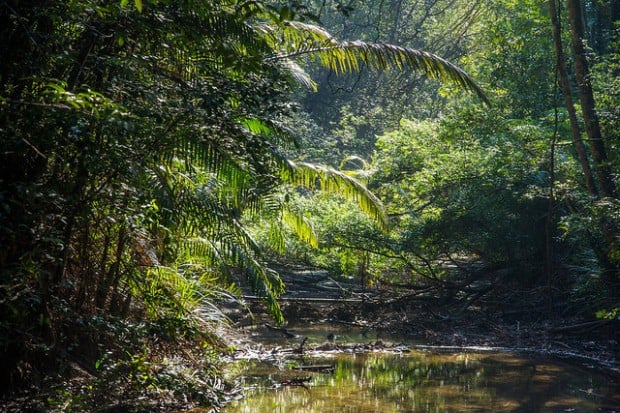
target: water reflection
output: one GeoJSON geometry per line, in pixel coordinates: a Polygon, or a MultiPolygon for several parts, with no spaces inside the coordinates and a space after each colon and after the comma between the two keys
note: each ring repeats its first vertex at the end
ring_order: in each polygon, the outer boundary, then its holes
{"type": "Polygon", "coordinates": [[[303,360],[306,364],[331,362],[336,366],[333,374],[325,374],[273,369],[253,364],[249,366],[249,371],[257,375],[248,376],[246,384],[259,385],[249,392],[246,398],[227,407],[225,413],[253,412],[300,412],[304,413],[381,412],[606,412],[620,411],[620,386],[604,376],[571,366],[512,354],[482,353],[461,353],[441,354],[426,352],[413,352],[400,355],[375,353],[356,355],[340,355],[332,360],[303,360]],[[310,375],[311,379],[307,386],[276,386],[281,382],[310,375]]]}

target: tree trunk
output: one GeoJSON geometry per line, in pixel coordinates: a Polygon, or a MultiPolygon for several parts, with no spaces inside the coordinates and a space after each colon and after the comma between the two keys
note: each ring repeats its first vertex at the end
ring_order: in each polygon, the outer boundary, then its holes
{"type": "MultiPolygon", "coordinates": [[[[571,33],[571,39],[575,63],[575,74],[578,85],[580,99],[589,145],[584,145],[578,125],[576,113],[571,95],[571,89],[563,51],[561,35],[561,22],[558,4],[562,3],[558,0],[549,0],[548,4],[553,28],[554,43],[559,80],[569,117],[574,145],[582,170],[586,187],[590,195],[596,198],[600,196],[607,197],[615,197],[616,191],[607,157],[605,143],[599,126],[592,89],[590,81],[588,64],[584,44],[584,29],[582,9],[579,0],[567,0],[571,33]],[[592,158],[596,173],[595,177],[590,167],[588,156],[592,158]],[[588,155],[588,146],[590,151],[588,155]]],[[[617,262],[611,262],[610,253],[616,242],[618,231],[616,223],[608,219],[599,219],[596,225],[603,235],[603,239],[599,239],[587,230],[587,236],[602,268],[602,278],[605,284],[615,291],[619,288],[618,281],[618,267],[617,262]]]]}
{"type": "Polygon", "coordinates": [[[563,94],[571,128],[573,144],[582,170],[586,187],[590,195],[594,196],[598,196],[598,191],[596,187],[589,161],[586,148],[581,137],[576,111],[572,98],[570,84],[567,72],[563,50],[561,32],[560,22],[556,5],[556,0],[549,0],[549,7],[553,31],[554,43],[556,54],[556,64],[558,72],[561,89],[563,94]]]}
{"type": "Polygon", "coordinates": [[[600,194],[605,197],[615,197],[616,191],[608,161],[606,150],[597,116],[591,83],[585,47],[583,42],[585,37],[582,18],[581,5],[579,0],[567,0],[572,45],[575,63],[575,71],[579,92],[579,96],[587,134],[589,139],[590,148],[595,167],[596,175],[599,187],[600,194]]]}

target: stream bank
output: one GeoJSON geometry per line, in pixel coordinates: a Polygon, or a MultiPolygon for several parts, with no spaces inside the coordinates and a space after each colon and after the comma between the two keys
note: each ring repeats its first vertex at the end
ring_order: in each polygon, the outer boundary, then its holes
{"type": "Polygon", "coordinates": [[[478,315],[438,318],[418,310],[415,318],[376,303],[370,306],[383,316],[368,312],[369,303],[362,300],[335,301],[302,299],[285,301],[283,309],[288,315],[288,323],[281,327],[272,325],[258,302],[252,304],[255,322],[238,329],[243,335],[235,337],[237,349],[229,360],[229,372],[243,390],[223,411],[227,413],[254,412],[340,413],[345,412],[476,412],[483,411],[506,412],[522,411],[543,412],[569,411],[582,412],[615,412],[620,410],[620,375],[612,341],[586,341],[585,337],[568,337],[565,330],[557,330],[558,334],[538,335],[535,324],[520,324],[518,330],[512,326],[478,322],[478,315]]]}
{"type": "Polygon", "coordinates": [[[543,300],[530,291],[528,295],[497,287],[494,295],[476,294],[474,301],[469,297],[446,299],[445,295],[431,289],[422,293],[381,285],[370,288],[361,288],[355,280],[333,278],[326,271],[302,269],[280,271],[288,290],[281,298],[281,307],[286,321],[284,326],[272,326],[273,321],[262,302],[247,291],[243,304],[233,303],[225,309],[240,337],[229,337],[240,350],[259,347],[271,351],[276,348],[300,349],[300,342],[307,336],[306,350],[312,349],[312,345],[329,347],[345,344],[327,339],[331,331],[337,337],[342,330],[357,331],[354,343],[373,346],[406,342],[410,345],[450,348],[491,348],[543,354],[605,369],[610,374],[620,377],[620,319],[603,320],[590,316],[556,317],[557,309],[549,311],[543,300]],[[322,332],[313,334],[312,329],[322,332]]]}

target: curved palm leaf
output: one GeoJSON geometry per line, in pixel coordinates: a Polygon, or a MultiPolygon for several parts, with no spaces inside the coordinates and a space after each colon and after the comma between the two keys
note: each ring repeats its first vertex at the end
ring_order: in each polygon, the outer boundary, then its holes
{"type": "Polygon", "coordinates": [[[359,181],[343,172],[325,166],[308,163],[295,163],[289,160],[289,167],[282,171],[282,179],[289,184],[301,185],[314,189],[319,189],[327,192],[340,194],[347,199],[357,203],[361,210],[377,223],[382,230],[387,230],[389,225],[387,216],[384,208],[380,200],[359,181]]]}
{"type": "Polygon", "coordinates": [[[302,86],[314,92],[318,92],[318,86],[304,69],[291,59],[283,59],[282,64],[288,72],[292,79],[302,86]]]}
{"type": "Polygon", "coordinates": [[[319,244],[317,235],[311,222],[302,214],[284,206],[282,209],[282,219],[289,227],[293,229],[299,238],[314,248],[318,248],[319,244]]]}
{"type": "Polygon", "coordinates": [[[461,68],[434,54],[416,49],[381,43],[369,43],[361,41],[338,41],[322,28],[314,25],[290,21],[280,25],[276,28],[264,25],[259,28],[267,35],[267,40],[275,50],[281,50],[278,54],[268,57],[266,61],[288,61],[293,58],[307,56],[317,61],[323,66],[337,74],[360,71],[362,67],[383,71],[392,69],[401,70],[413,70],[437,81],[449,81],[474,93],[487,104],[490,104],[482,90],[461,68]]]}

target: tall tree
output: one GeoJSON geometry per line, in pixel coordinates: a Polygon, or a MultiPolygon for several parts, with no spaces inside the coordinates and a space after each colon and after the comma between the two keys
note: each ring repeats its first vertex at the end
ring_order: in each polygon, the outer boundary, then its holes
{"type": "Polygon", "coordinates": [[[571,88],[564,55],[559,14],[559,9],[556,4],[556,0],[549,0],[549,7],[552,25],[556,60],[556,68],[569,119],[573,143],[583,174],[586,187],[589,193],[594,196],[598,195],[598,192],[591,169],[586,148],[582,139],[575,107],[573,103],[571,88]]]}
{"type": "Polygon", "coordinates": [[[595,168],[595,172],[599,186],[600,194],[606,197],[615,197],[616,191],[608,159],[605,141],[602,135],[597,115],[585,45],[585,36],[581,3],[579,0],[568,0],[567,3],[575,68],[575,72],[579,93],[583,117],[595,168]]]}
{"type": "Polygon", "coordinates": [[[569,113],[575,146],[590,195],[596,196],[596,201],[586,207],[589,214],[588,221],[593,218],[597,225],[593,227],[587,225],[583,228],[584,237],[597,256],[601,271],[601,278],[606,286],[614,295],[620,290],[619,280],[620,274],[617,257],[619,224],[613,211],[617,202],[617,191],[612,170],[611,160],[608,155],[609,140],[603,136],[596,107],[586,46],[586,36],[584,22],[583,3],[578,0],[567,0],[567,8],[576,82],[588,143],[588,148],[593,162],[596,190],[592,189],[593,185],[590,183],[588,167],[585,162],[586,156],[581,145],[577,127],[570,95],[571,93],[562,54],[561,36],[557,4],[554,0],[549,2],[554,33],[557,63],[566,106],[569,113]]]}

